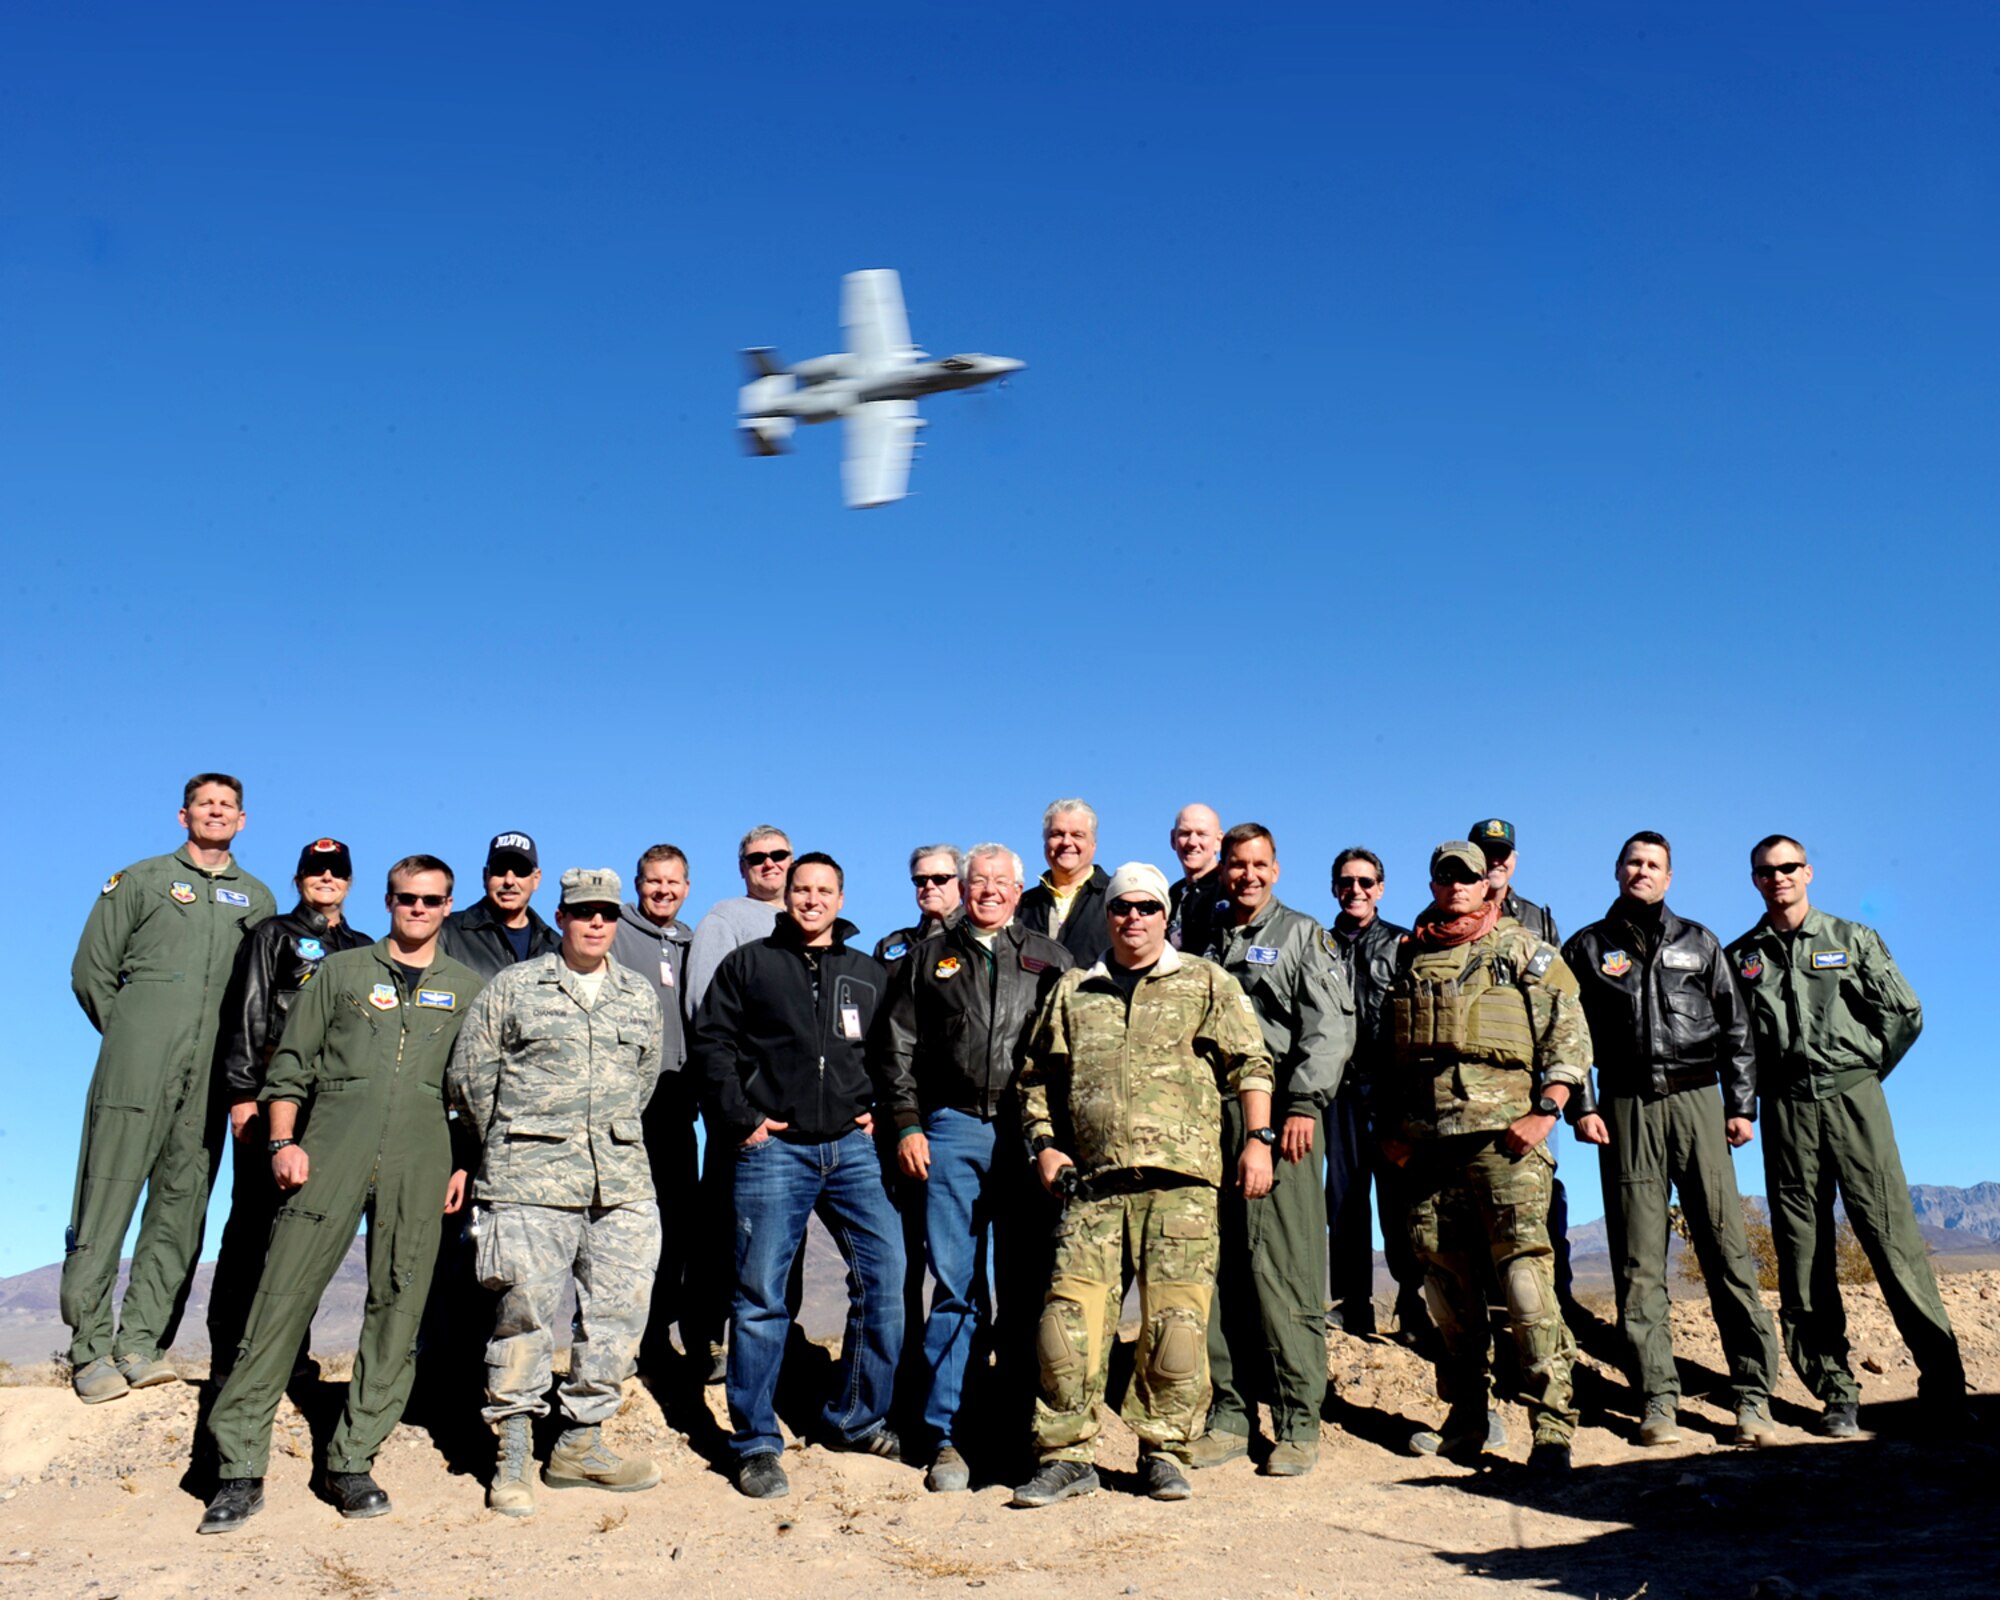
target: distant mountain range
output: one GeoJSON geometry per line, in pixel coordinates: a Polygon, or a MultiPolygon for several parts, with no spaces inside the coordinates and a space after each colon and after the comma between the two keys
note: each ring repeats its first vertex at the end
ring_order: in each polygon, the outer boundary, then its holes
{"type": "MultiPolygon", "coordinates": [[[[2000,1183],[1984,1182],[1965,1188],[1913,1184],[1910,1191],[1923,1238],[1939,1254],[2000,1254],[2000,1183]]],[[[0,1280],[0,1360],[21,1364],[44,1361],[68,1346],[68,1332],[59,1315],[59,1265],[50,1265],[0,1280]]],[[[815,1338],[837,1335],[845,1322],[845,1268],[832,1241],[815,1219],[808,1234],[806,1296],[800,1321],[815,1338]]],[[[324,1297],[314,1325],[313,1350],[321,1355],[353,1349],[366,1292],[365,1245],[357,1238],[324,1297]]],[[[1609,1267],[1604,1225],[1601,1220],[1571,1227],[1570,1242],[1580,1287],[1609,1287],[1609,1267]]],[[[199,1266],[174,1352],[183,1359],[207,1360],[206,1314],[214,1263],[199,1266]]],[[[1394,1291],[1378,1256],[1377,1291],[1394,1291]]],[[[121,1265],[118,1293],[122,1296],[128,1262],[121,1265]]],[[[1676,1256],[1682,1246],[1676,1237],[1670,1247],[1676,1256]]]]}

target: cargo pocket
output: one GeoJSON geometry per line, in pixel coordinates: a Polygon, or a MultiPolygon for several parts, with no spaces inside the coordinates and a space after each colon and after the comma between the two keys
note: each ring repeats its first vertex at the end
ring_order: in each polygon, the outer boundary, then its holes
{"type": "Polygon", "coordinates": [[[476,1206],[471,1231],[474,1242],[474,1270],[482,1287],[492,1292],[511,1287],[513,1279],[506,1266],[506,1254],[501,1239],[503,1211],[495,1207],[476,1206]]]}
{"type": "Polygon", "coordinates": [[[1151,1266],[1151,1275],[1163,1282],[1190,1283],[1212,1283],[1215,1275],[1217,1247],[1216,1221],[1212,1213],[1177,1211],[1160,1218],[1158,1241],[1151,1266]]]}

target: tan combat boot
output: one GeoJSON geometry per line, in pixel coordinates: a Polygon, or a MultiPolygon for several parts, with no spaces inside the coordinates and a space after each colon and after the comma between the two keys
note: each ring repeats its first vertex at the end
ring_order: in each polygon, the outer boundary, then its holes
{"type": "Polygon", "coordinates": [[[513,1414],[502,1419],[499,1428],[499,1459],[487,1496],[487,1506],[500,1514],[519,1517],[532,1515],[535,1510],[535,1497],[531,1470],[533,1466],[532,1419],[528,1414],[513,1414]]]}
{"type": "Polygon", "coordinates": [[[571,1427],[560,1437],[541,1476],[550,1488],[595,1487],[616,1492],[633,1492],[654,1487],[660,1479],[660,1470],[652,1460],[620,1458],[605,1445],[598,1425],[571,1427]]]}

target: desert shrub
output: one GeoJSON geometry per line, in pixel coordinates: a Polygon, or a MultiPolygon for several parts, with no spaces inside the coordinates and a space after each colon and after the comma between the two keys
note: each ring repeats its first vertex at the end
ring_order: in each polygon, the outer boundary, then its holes
{"type": "MultiPolygon", "coordinates": [[[[1759,1287],[1767,1291],[1779,1288],[1777,1250],[1766,1206],[1759,1200],[1746,1198],[1742,1201],[1746,1236],[1759,1287]]],[[[1837,1280],[1841,1285],[1875,1282],[1873,1269],[1849,1221],[1843,1216],[1835,1222],[1833,1241],[1837,1280]]],[[[1690,1284],[1702,1285],[1705,1281],[1699,1257],[1694,1248],[1689,1224],[1680,1206],[1671,1209],[1671,1226],[1688,1246],[1682,1253],[1679,1266],[1681,1277],[1690,1284]]]]}

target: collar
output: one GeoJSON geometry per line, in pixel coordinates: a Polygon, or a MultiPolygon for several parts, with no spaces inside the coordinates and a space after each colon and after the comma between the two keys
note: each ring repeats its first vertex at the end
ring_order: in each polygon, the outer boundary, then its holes
{"type": "MultiPolygon", "coordinates": [[[[1164,976],[1179,970],[1184,963],[1184,955],[1169,944],[1164,946],[1158,959],[1147,976],[1152,977],[1164,976]]],[[[1110,963],[1108,954],[1100,959],[1085,974],[1085,979],[1110,978],[1110,963]]]]}
{"type": "Polygon", "coordinates": [[[244,875],[232,852],[229,863],[225,867],[211,869],[199,866],[192,861],[191,846],[184,843],[173,854],[173,859],[179,862],[189,870],[200,874],[212,880],[232,880],[244,875]]]}

